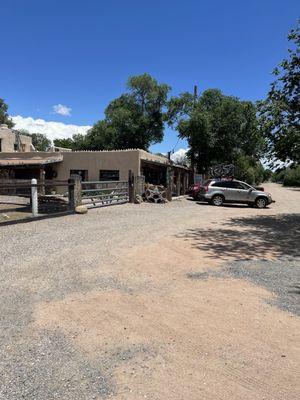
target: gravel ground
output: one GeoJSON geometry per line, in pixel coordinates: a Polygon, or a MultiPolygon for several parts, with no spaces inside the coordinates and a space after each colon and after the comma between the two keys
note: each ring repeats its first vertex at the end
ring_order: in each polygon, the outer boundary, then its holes
{"type": "Polygon", "coordinates": [[[239,279],[245,279],[250,281],[257,285],[264,287],[276,295],[276,300],[266,300],[271,304],[273,304],[284,310],[300,316],[300,258],[283,257],[275,261],[267,260],[235,261],[222,266],[220,271],[208,271],[197,273],[197,272],[186,274],[191,279],[207,279],[211,278],[224,279],[233,277],[239,279]]]}
{"type": "MultiPolygon", "coordinates": [[[[178,324],[166,335],[166,328],[174,316],[168,310],[179,295],[178,304],[174,305],[174,314],[191,296],[181,297],[184,289],[196,298],[190,312],[199,304],[198,291],[190,287],[191,280],[185,277],[191,267],[190,277],[195,278],[200,264],[226,262],[222,274],[246,279],[277,294],[276,306],[298,314],[296,302],[299,297],[299,265],[297,245],[300,230],[292,224],[299,216],[299,192],[283,189],[271,184],[270,189],[278,198],[276,205],[264,210],[231,206],[216,208],[181,199],[166,205],[123,205],[88,211],[87,215],[73,215],[21,224],[0,227],[0,400],[100,399],[104,398],[131,399],[149,398],[154,400],[191,398],[199,400],[199,376],[194,382],[180,381],[184,369],[194,371],[195,367],[186,360],[170,368],[169,375],[162,375],[161,369],[180,349],[165,353],[168,344],[175,342],[182,329],[178,324]],[[92,328],[82,328],[80,335],[72,325],[73,332],[54,320],[52,327],[39,327],[36,322],[38,308],[58,304],[58,316],[66,304],[89,305],[91,293],[107,295],[107,305],[97,321],[98,315],[92,316],[99,325],[99,337],[91,335],[92,328]],[[92,343],[102,343],[102,322],[112,321],[114,328],[110,334],[123,331],[127,313],[134,316],[137,308],[142,307],[139,302],[140,296],[144,296],[141,304],[149,304],[143,312],[152,316],[141,338],[138,331],[134,340],[108,338],[91,356],[83,345],[77,345],[77,336],[84,340],[90,334],[92,343]],[[129,379],[124,383],[118,374],[130,366],[130,371],[140,371],[140,383],[135,383],[129,379]],[[279,261],[249,261],[256,253],[272,251],[279,261]],[[152,315],[151,310],[158,297],[163,306],[152,315]],[[160,359],[157,374],[155,369],[148,375],[149,365],[160,359]],[[152,258],[147,256],[145,246],[154,246],[152,258]],[[154,325],[160,342],[149,334],[154,325]],[[166,395],[157,394],[158,386],[161,391],[169,389],[166,395]],[[285,258],[292,253],[294,259],[285,258]],[[161,322],[165,324],[159,333],[161,322]],[[152,386],[153,376],[157,376],[152,386]],[[242,233],[234,230],[238,227],[242,233]],[[290,233],[285,229],[290,226],[290,233]]],[[[74,326],[85,316],[75,309],[74,314],[66,314],[74,326]]],[[[211,398],[204,385],[202,399],[233,399],[232,395],[211,398]]],[[[186,332],[180,346],[193,341],[186,332]]],[[[248,397],[244,395],[243,399],[269,399],[269,397],[248,397]]],[[[175,321],[183,319],[179,310],[175,321]]],[[[220,272],[214,272],[216,278],[220,279],[220,272]]],[[[186,352],[193,360],[193,352],[186,352]]],[[[293,392],[289,399],[297,398],[293,392]]],[[[210,366],[211,372],[217,367],[210,366]]],[[[183,312],[188,313],[188,305],[183,312]]]]}

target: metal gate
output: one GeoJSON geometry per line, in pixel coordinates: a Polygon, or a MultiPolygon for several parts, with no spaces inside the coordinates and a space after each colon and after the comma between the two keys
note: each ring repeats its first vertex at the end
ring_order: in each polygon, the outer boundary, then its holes
{"type": "Polygon", "coordinates": [[[129,185],[128,181],[82,181],[82,204],[86,205],[88,208],[112,205],[125,203],[129,201],[129,185]]]}

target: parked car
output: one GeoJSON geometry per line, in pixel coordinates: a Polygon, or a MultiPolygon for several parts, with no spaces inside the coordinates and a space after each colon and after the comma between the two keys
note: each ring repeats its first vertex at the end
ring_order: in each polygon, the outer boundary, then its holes
{"type": "Polygon", "coordinates": [[[227,180],[213,179],[205,182],[204,185],[201,185],[196,195],[197,200],[204,200],[215,206],[221,206],[225,203],[238,203],[247,204],[250,206],[255,206],[259,208],[264,208],[274,201],[269,193],[263,191],[253,187],[244,182],[233,180],[227,180]]]}
{"type": "Polygon", "coordinates": [[[198,194],[201,187],[201,184],[200,183],[196,183],[192,185],[191,185],[186,192],[187,195],[189,195],[195,199],[193,200],[197,200],[198,198],[198,194]]]}

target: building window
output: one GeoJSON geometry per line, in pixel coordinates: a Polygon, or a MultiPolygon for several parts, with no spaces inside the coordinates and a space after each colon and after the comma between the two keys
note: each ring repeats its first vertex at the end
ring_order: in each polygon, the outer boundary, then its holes
{"type": "Polygon", "coordinates": [[[88,170],[70,170],[70,175],[78,175],[80,176],[82,181],[88,181],[88,170]]]}
{"type": "Polygon", "coordinates": [[[19,147],[18,149],[18,144],[16,143],[14,143],[14,151],[18,151],[19,147]]]}
{"type": "Polygon", "coordinates": [[[21,151],[24,152],[26,151],[26,145],[25,144],[21,144],[21,151]]]}
{"type": "Polygon", "coordinates": [[[119,181],[119,170],[100,170],[99,175],[99,180],[102,181],[119,181]]]}
{"type": "Polygon", "coordinates": [[[0,152],[2,152],[2,139],[0,139],[0,152]]]}

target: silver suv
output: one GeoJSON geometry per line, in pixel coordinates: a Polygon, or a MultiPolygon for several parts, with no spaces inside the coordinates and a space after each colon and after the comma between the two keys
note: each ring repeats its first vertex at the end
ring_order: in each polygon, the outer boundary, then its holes
{"type": "Polygon", "coordinates": [[[259,208],[264,208],[273,202],[271,195],[261,190],[256,189],[246,183],[240,181],[234,180],[224,180],[214,179],[206,181],[204,185],[200,189],[198,193],[198,199],[207,201],[212,204],[216,206],[221,206],[225,203],[241,203],[250,205],[254,205],[259,208]]]}

